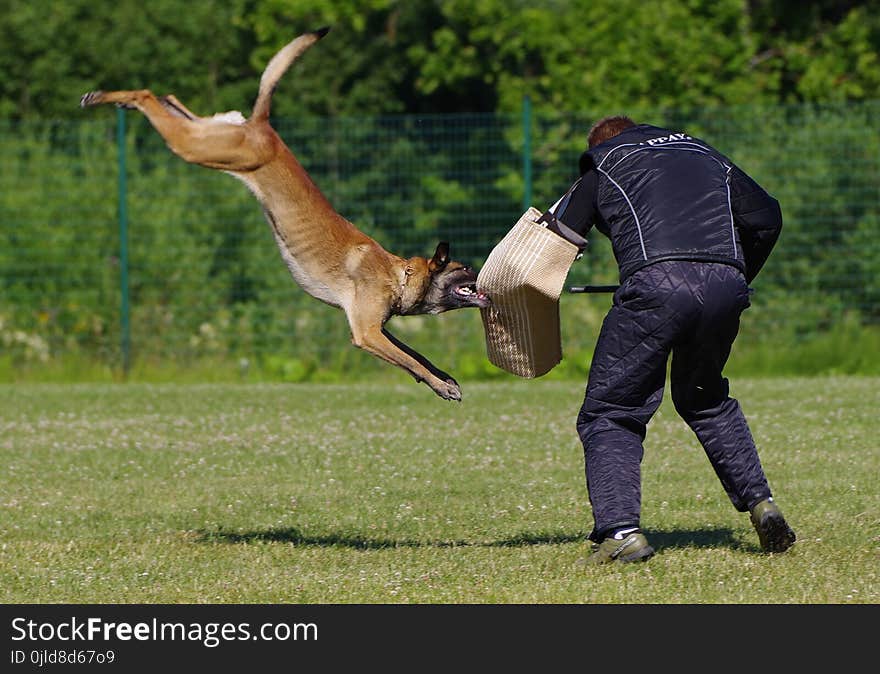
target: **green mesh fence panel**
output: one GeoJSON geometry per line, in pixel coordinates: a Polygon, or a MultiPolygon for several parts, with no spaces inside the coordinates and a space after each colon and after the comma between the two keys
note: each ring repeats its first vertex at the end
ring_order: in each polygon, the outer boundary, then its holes
{"type": "MultiPolygon", "coordinates": [[[[254,197],[234,178],[174,158],[143,117],[127,114],[126,170],[132,363],[176,367],[204,361],[239,370],[257,367],[286,379],[320,377],[322,372],[365,371],[388,367],[351,347],[344,314],[307,296],[290,278],[254,197]]],[[[401,256],[431,255],[438,241],[450,241],[453,258],[478,266],[521,213],[525,193],[539,209],[549,206],[577,176],[577,163],[593,114],[532,114],[529,132],[532,184],[523,185],[524,117],[493,115],[413,116],[276,120],[276,128],[337,210],[390,251],[401,256]]],[[[683,129],[716,145],[780,199],[786,223],[779,244],[758,280],[743,339],[783,330],[808,338],[845,320],[880,324],[880,226],[877,207],[880,194],[880,103],[631,111],[639,120],[683,129]]],[[[121,366],[118,168],[115,118],[101,114],[86,121],[0,124],[0,366],[31,365],[80,356],[115,370],[121,366]]],[[[446,368],[479,369],[484,358],[482,327],[476,310],[439,316],[391,319],[391,330],[446,368]]],[[[590,351],[609,297],[563,296],[564,344],[568,352],[590,351]]],[[[571,285],[615,283],[616,270],[610,248],[603,236],[591,232],[587,255],[571,269],[571,285]]]]}

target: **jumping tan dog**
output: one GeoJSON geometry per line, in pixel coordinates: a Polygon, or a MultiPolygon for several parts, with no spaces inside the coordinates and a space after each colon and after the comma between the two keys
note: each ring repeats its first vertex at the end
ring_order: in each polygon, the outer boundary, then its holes
{"type": "Polygon", "coordinates": [[[141,111],[162,136],[173,153],[186,161],[229,173],[242,180],[261,203],[283,257],[295,281],[312,296],[346,312],[354,345],[408,371],[418,381],[425,381],[442,399],[461,400],[461,389],[454,379],[390,334],[383,326],[392,315],[435,314],[461,307],[487,307],[490,299],[476,290],[476,272],[458,262],[450,261],[448,243],[440,243],[431,261],[418,256],[405,260],[386,251],[379,244],[337,213],[269,123],[270,100],[278,81],[295,59],[327,33],[327,28],[298,36],[273,57],[264,70],[250,120],[233,111],[199,118],[171,95],[158,98],[148,90],[86,93],[81,100],[82,107],[108,103],[141,111]]]}

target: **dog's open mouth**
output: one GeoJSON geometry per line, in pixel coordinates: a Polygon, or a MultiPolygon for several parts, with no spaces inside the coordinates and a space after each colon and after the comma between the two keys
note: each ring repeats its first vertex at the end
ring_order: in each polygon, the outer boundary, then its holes
{"type": "Polygon", "coordinates": [[[452,290],[456,296],[470,305],[481,307],[488,307],[491,303],[490,298],[484,293],[477,290],[476,286],[476,282],[458,285],[452,290]]]}

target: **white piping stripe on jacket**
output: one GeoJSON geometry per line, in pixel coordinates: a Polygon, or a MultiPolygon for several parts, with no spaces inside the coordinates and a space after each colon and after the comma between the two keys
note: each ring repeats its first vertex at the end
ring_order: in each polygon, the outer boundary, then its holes
{"type": "Polygon", "coordinates": [[[725,180],[727,195],[727,200],[730,217],[731,234],[734,253],[734,260],[738,259],[736,240],[734,217],[733,217],[731,197],[730,184],[730,172],[733,167],[729,166],[726,172],[726,180],[725,180]]]}
{"type": "Polygon", "coordinates": [[[597,167],[597,171],[603,174],[621,193],[629,206],[632,213],[637,230],[644,260],[648,260],[641,228],[639,220],[635,210],[627,194],[620,186],[617,182],[613,180],[607,172],[597,167]]]}
{"type": "Polygon", "coordinates": [[[660,146],[641,147],[628,153],[622,157],[612,166],[605,170],[610,171],[617,167],[619,164],[632,155],[638,152],[648,150],[660,150],[667,149],[694,152],[708,156],[714,160],[726,169],[730,169],[731,167],[720,160],[711,153],[705,150],[700,148],[700,146],[696,146],[697,149],[678,147],[673,147],[669,145],[660,146]]]}
{"type": "Polygon", "coordinates": [[[649,145],[645,142],[622,144],[609,151],[596,168],[600,168],[612,153],[619,149],[629,147],[635,147],[639,149],[660,149],[684,145],[692,146],[698,148],[708,154],[709,153],[705,145],[698,143],[683,141],[671,141],[661,144],[649,145]]]}
{"type": "Polygon", "coordinates": [[[635,219],[638,230],[643,256],[647,260],[640,224],[630,201],[621,187],[607,174],[631,155],[644,150],[654,150],[673,149],[700,153],[710,157],[726,169],[726,178],[725,182],[727,195],[728,210],[730,217],[731,235],[734,259],[739,259],[737,250],[734,219],[732,209],[729,179],[730,172],[733,167],[724,163],[699,144],[682,141],[673,141],[662,145],[646,146],[640,144],[626,144],[618,147],[638,147],[622,157],[607,170],[599,168],[613,152],[609,152],[596,167],[598,171],[607,177],[621,192],[629,205],[635,219]],[[690,147],[679,147],[683,145],[693,146],[696,150],[690,147]]]}

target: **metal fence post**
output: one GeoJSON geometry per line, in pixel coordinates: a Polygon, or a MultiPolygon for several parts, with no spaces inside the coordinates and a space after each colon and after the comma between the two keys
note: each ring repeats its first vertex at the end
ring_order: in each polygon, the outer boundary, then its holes
{"type": "Polygon", "coordinates": [[[118,189],[119,249],[120,281],[120,293],[121,297],[120,310],[121,342],[123,377],[127,377],[129,373],[131,362],[130,352],[131,348],[130,323],[129,291],[128,274],[129,270],[128,251],[127,192],[126,143],[126,120],[125,109],[119,108],[117,114],[118,189]]]}
{"type": "Polygon", "coordinates": [[[522,103],[523,152],[523,179],[524,183],[523,204],[523,211],[527,210],[531,205],[532,199],[532,176],[531,135],[532,117],[530,96],[524,95],[522,103]]]}

